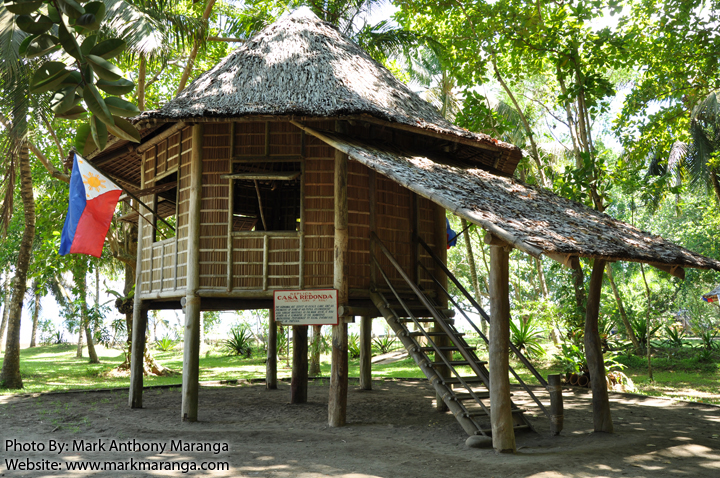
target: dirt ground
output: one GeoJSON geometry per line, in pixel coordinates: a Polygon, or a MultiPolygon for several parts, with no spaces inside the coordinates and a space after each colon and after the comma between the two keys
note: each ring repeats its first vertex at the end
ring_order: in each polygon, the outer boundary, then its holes
{"type": "Polygon", "coordinates": [[[177,388],[145,390],[144,409],[128,409],[126,391],[49,394],[37,396],[0,396],[0,435],[2,447],[1,477],[92,476],[342,477],[597,477],[719,477],[720,469],[720,407],[623,394],[611,394],[615,434],[592,434],[591,397],[588,390],[565,389],[565,428],[559,437],[550,437],[548,421],[522,391],[513,390],[515,401],[528,409],[537,432],[525,432],[517,436],[518,452],[514,455],[497,455],[490,449],[467,448],[465,434],[452,415],[433,410],[434,395],[427,381],[376,381],[373,391],[361,391],[351,382],[348,404],[348,426],[340,428],[327,428],[328,385],[326,380],[310,382],[308,404],[289,405],[289,384],[281,383],[278,390],[266,391],[263,383],[202,387],[200,393],[200,420],[196,423],[180,423],[181,389],[177,388]],[[68,471],[66,467],[94,465],[106,471],[68,471]],[[8,465],[19,459],[27,471],[8,470],[8,465]],[[204,471],[199,468],[219,468],[228,464],[229,470],[204,471]],[[62,469],[55,471],[44,470],[52,465],[62,469]]]}

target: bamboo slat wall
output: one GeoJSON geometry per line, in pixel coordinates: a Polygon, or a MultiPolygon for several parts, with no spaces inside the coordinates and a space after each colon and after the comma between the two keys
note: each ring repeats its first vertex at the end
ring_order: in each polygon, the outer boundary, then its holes
{"type": "MultiPolygon", "coordinates": [[[[282,288],[331,288],[333,283],[334,213],[334,149],[316,138],[305,135],[291,124],[283,122],[239,122],[232,123],[208,123],[204,124],[200,257],[200,288],[218,291],[265,291],[282,288]],[[290,166],[269,168],[272,161],[296,161],[301,171],[302,211],[298,231],[229,230],[229,221],[243,220],[228,213],[234,200],[245,200],[243,194],[232,193],[231,180],[220,177],[232,172],[286,170],[290,166]]],[[[163,177],[178,171],[178,206],[176,237],[154,243],[154,231],[147,221],[140,220],[142,259],[142,292],[183,296],[186,283],[190,172],[189,168],[192,127],[187,127],[146,152],[143,157],[143,185],[148,188],[163,177]]],[[[429,245],[434,246],[434,204],[423,198],[413,199],[412,193],[391,180],[375,175],[377,234],[405,269],[414,276],[414,258],[418,257],[412,237],[413,221],[416,216],[420,235],[429,245]]],[[[351,160],[349,167],[348,187],[350,248],[350,297],[362,297],[371,285],[370,246],[370,172],[367,167],[351,160]]],[[[401,278],[382,256],[383,269],[401,286],[401,278]]],[[[315,129],[335,129],[333,120],[307,123],[315,129]]],[[[419,259],[430,269],[434,269],[431,259],[421,249],[419,259]]],[[[423,272],[418,279],[426,289],[435,288],[423,272]]],[[[143,199],[152,201],[152,196],[143,199]]]]}

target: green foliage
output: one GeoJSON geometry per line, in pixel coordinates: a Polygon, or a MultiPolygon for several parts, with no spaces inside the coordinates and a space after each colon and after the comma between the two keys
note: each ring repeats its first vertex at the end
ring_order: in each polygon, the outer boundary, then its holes
{"type": "Polygon", "coordinates": [[[630,319],[630,323],[637,338],[641,345],[647,346],[648,340],[648,335],[652,337],[656,334],[656,332],[662,328],[664,324],[660,324],[650,327],[650,334],[648,334],[647,323],[645,318],[640,318],[634,318],[630,319]]]}
{"type": "Polygon", "coordinates": [[[679,348],[683,347],[684,343],[685,333],[682,327],[676,327],[674,323],[673,325],[665,325],[664,329],[666,336],[662,343],[666,346],[670,347],[679,348]]]}
{"type": "Polygon", "coordinates": [[[526,316],[525,319],[513,320],[510,321],[510,342],[517,347],[520,351],[529,356],[536,357],[540,357],[545,355],[545,351],[542,345],[543,337],[543,330],[536,326],[530,316],[526,316]]]}
{"type": "Polygon", "coordinates": [[[561,344],[561,354],[553,356],[561,364],[564,372],[569,373],[579,373],[588,371],[587,364],[584,354],[577,345],[571,344],[561,344]]]}
{"type": "Polygon", "coordinates": [[[348,353],[350,359],[357,359],[360,355],[360,342],[358,334],[348,334],[348,353]]]}
{"type": "Polygon", "coordinates": [[[242,356],[250,358],[252,354],[252,346],[253,340],[251,331],[244,324],[230,329],[230,338],[229,338],[223,342],[223,347],[229,354],[242,356]]]}
{"type": "Polygon", "coordinates": [[[386,332],[384,335],[377,337],[373,339],[373,345],[379,350],[380,354],[385,354],[396,348],[397,344],[397,340],[390,330],[386,330],[386,332]]]}
{"type": "Polygon", "coordinates": [[[696,334],[700,340],[702,349],[710,351],[720,346],[715,340],[715,339],[720,333],[717,329],[707,328],[709,329],[696,329],[696,334]]]}
{"type": "Polygon", "coordinates": [[[156,348],[164,352],[167,352],[173,349],[177,345],[177,341],[173,339],[167,335],[164,335],[161,339],[156,341],[155,344],[156,348]]]}

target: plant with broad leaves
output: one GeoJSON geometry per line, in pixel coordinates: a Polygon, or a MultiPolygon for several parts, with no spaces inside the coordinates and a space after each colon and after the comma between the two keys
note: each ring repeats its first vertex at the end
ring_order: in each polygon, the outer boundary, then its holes
{"type": "Polygon", "coordinates": [[[46,57],[62,49],[71,59],[73,65],[69,65],[55,57],[42,63],[30,80],[30,92],[36,94],[53,92],[51,107],[57,118],[74,119],[85,118],[90,111],[89,121],[78,128],[75,145],[80,152],[87,154],[96,148],[104,149],[108,140],[108,134],[130,141],[139,142],[141,137],[135,127],[125,118],[137,115],[140,111],[136,106],[120,97],[132,91],[136,85],[123,77],[123,72],[109,60],[120,54],[127,45],[123,40],[115,38],[101,40],[98,31],[105,16],[106,7],[102,1],[64,0],[5,0],[4,7],[16,16],[15,21],[19,29],[28,34],[19,47],[20,55],[29,59],[46,57]]]}

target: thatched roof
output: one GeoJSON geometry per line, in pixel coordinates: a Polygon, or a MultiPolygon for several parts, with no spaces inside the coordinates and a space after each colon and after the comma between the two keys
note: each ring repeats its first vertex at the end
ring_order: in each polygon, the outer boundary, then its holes
{"type": "Polygon", "coordinates": [[[579,203],[562,198],[547,190],[530,186],[511,178],[502,177],[444,158],[436,160],[386,145],[372,144],[335,133],[315,131],[298,123],[304,130],[347,154],[352,158],[422,196],[426,197],[467,220],[477,224],[496,236],[524,251],[536,256],[544,254],[556,259],[574,256],[645,262],[676,272],[673,267],[685,267],[720,270],[720,261],[708,258],[676,245],[660,237],[640,230],[579,203]]]}
{"type": "Polygon", "coordinates": [[[211,69],[200,76],[176,98],[158,110],[144,113],[137,120],[141,126],[153,121],[188,120],[203,118],[233,118],[264,115],[299,117],[353,117],[385,122],[406,129],[489,151],[497,158],[490,164],[506,174],[512,174],[522,155],[517,147],[494,139],[487,135],[467,131],[446,121],[433,106],[413,92],[332,25],[321,20],[308,9],[302,8],[267,27],[211,69]]]}

